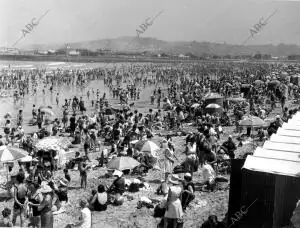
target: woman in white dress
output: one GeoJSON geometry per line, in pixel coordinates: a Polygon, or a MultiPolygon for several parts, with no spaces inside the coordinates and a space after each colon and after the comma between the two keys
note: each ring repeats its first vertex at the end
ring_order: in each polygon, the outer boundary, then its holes
{"type": "Polygon", "coordinates": [[[166,211],[164,217],[164,228],[171,227],[176,228],[183,227],[183,211],[181,202],[180,197],[181,197],[182,189],[180,185],[179,177],[176,175],[172,175],[168,180],[168,184],[170,185],[168,194],[166,202],[166,211]]]}
{"type": "Polygon", "coordinates": [[[164,156],[164,166],[165,180],[167,180],[169,173],[170,175],[173,171],[173,165],[175,160],[174,159],[174,152],[173,150],[166,139],[164,139],[161,146],[163,150],[164,156]]]}

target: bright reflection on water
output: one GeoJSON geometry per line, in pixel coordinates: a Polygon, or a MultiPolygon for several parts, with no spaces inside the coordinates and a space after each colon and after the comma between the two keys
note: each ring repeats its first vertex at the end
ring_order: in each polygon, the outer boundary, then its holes
{"type": "MultiPolygon", "coordinates": [[[[63,85],[59,87],[54,87],[53,93],[51,95],[49,88],[49,84],[46,90],[46,94],[44,95],[42,90],[44,85],[40,83],[35,96],[31,90],[24,98],[15,103],[13,98],[0,98],[0,118],[1,124],[4,124],[4,115],[9,112],[15,118],[17,114],[18,110],[22,109],[24,114],[24,130],[28,129],[28,122],[32,116],[32,107],[34,103],[38,107],[44,105],[48,106],[48,105],[52,106],[54,111],[58,116],[62,116],[62,111],[61,107],[64,103],[64,100],[72,98],[76,95],[78,97],[83,97],[87,109],[91,110],[91,100],[96,98],[96,92],[98,88],[100,92],[101,97],[105,91],[107,97],[111,102],[116,103],[116,100],[112,100],[112,96],[110,96],[108,88],[104,84],[104,80],[98,80],[90,81],[87,87],[83,88],[63,85]],[[59,106],[56,105],[56,94],[59,93],[59,106]],[[90,90],[90,100],[88,100],[86,95],[88,90],[90,90]],[[92,87],[95,91],[94,98],[91,92],[92,87]]],[[[71,69],[100,67],[107,66],[105,67],[113,66],[112,64],[100,63],[72,63],[30,62],[0,61],[0,71],[2,68],[6,69],[9,67],[16,69],[25,69],[45,67],[50,71],[59,68],[71,69]]],[[[145,102],[147,105],[150,101],[149,97],[151,92],[154,88],[154,86],[146,86],[146,88],[141,88],[140,101],[128,101],[130,102],[141,103],[145,102]]],[[[125,63],[118,63],[114,65],[119,67],[125,63]]]]}

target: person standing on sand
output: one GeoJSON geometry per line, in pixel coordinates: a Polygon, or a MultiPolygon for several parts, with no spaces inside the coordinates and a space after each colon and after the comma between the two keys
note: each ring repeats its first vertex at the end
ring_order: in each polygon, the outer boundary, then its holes
{"type": "Polygon", "coordinates": [[[38,109],[37,120],[37,124],[39,129],[43,128],[42,127],[43,119],[43,115],[40,110],[41,109],[38,109]]]}
{"type": "Polygon", "coordinates": [[[59,93],[57,93],[56,100],[57,107],[59,104],[59,93]]]}
{"type": "Polygon", "coordinates": [[[25,220],[24,212],[25,214],[24,208],[25,207],[23,207],[26,200],[26,197],[28,190],[25,183],[24,184],[25,177],[24,173],[20,172],[19,172],[16,177],[17,185],[15,185],[14,196],[14,201],[12,222],[15,227],[17,217],[20,216],[20,225],[22,228],[25,220]]]}
{"type": "Polygon", "coordinates": [[[84,137],[84,147],[85,155],[89,162],[90,161],[91,161],[89,157],[89,152],[91,144],[91,139],[90,134],[88,129],[83,129],[84,137]]]}
{"type": "Polygon", "coordinates": [[[170,184],[169,190],[166,202],[165,204],[166,210],[164,217],[164,219],[163,228],[173,227],[174,228],[178,228],[183,227],[183,211],[181,202],[180,198],[182,193],[182,189],[180,186],[181,184],[177,175],[172,175],[168,180],[168,184],[170,184]]]}
{"type": "Polygon", "coordinates": [[[167,180],[168,176],[173,173],[173,165],[175,160],[174,159],[174,154],[173,150],[169,145],[168,141],[165,138],[162,143],[161,148],[163,149],[164,157],[164,166],[165,180],[167,180]]]}
{"type": "Polygon", "coordinates": [[[79,170],[81,179],[81,188],[85,188],[86,190],[87,184],[87,170],[88,168],[85,162],[83,161],[82,161],[79,166],[79,170]]]}
{"type": "Polygon", "coordinates": [[[18,126],[22,126],[23,122],[23,110],[19,110],[19,112],[17,116],[17,124],[18,126]]]}
{"type": "Polygon", "coordinates": [[[43,200],[39,206],[38,207],[38,211],[40,211],[41,221],[41,227],[46,228],[53,228],[53,215],[52,211],[53,197],[53,192],[50,186],[45,183],[42,183],[42,186],[40,192],[41,192],[43,196],[43,200]]]}

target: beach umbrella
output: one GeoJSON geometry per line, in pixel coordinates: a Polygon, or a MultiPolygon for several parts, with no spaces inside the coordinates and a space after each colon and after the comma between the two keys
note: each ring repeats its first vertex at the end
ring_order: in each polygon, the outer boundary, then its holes
{"type": "Polygon", "coordinates": [[[109,169],[113,169],[123,171],[123,170],[132,169],[139,165],[140,163],[131,157],[126,156],[123,156],[119,157],[115,157],[113,158],[108,162],[106,167],[109,169]]]}
{"type": "Polygon", "coordinates": [[[222,113],[223,109],[222,106],[219,105],[214,103],[210,103],[212,104],[209,104],[205,107],[204,112],[207,113],[211,114],[218,113],[222,113]]]}
{"type": "Polygon", "coordinates": [[[280,83],[281,82],[277,80],[274,80],[270,81],[268,85],[271,86],[278,86],[280,83]]]}
{"type": "Polygon", "coordinates": [[[248,116],[244,116],[242,120],[239,123],[240,126],[255,127],[261,127],[266,125],[266,122],[258,117],[249,115],[248,116]]]}
{"type": "Polygon", "coordinates": [[[43,108],[39,110],[49,116],[53,116],[51,117],[55,116],[55,115],[52,109],[45,107],[47,108],[43,108]]]}
{"type": "Polygon", "coordinates": [[[197,103],[196,103],[192,105],[191,108],[197,108],[201,105],[197,103]]]}
{"type": "Polygon", "coordinates": [[[261,80],[258,80],[254,81],[255,86],[256,85],[260,85],[265,83],[261,80]]]}
{"type": "Polygon", "coordinates": [[[33,160],[32,157],[33,156],[28,156],[30,155],[27,156],[20,159],[21,162],[31,162],[33,160]]]}
{"type": "Polygon", "coordinates": [[[15,161],[27,156],[28,154],[28,152],[20,148],[14,147],[0,146],[0,162],[3,163],[8,162],[15,161]]]}
{"type": "Polygon", "coordinates": [[[134,147],[137,151],[145,153],[150,153],[152,156],[157,157],[157,151],[160,150],[160,147],[158,146],[153,142],[149,140],[140,140],[140,141],[136,143],[134,147]]]}
{"type": "Polygon", "coordinates": [[[221,106],[217,104],[210,104],[205,107],[207,108],[212,108],[216,109],[221,108],[221,106]]]}
{"type": "Polygon", "coordinates": [[[71,142],[70,138],[67,137],[49,136],[51,137],[46,137],[40,140],[34,145],[37,150],[43,150],[47,151],[50,150],[54,150],[56,151],[60,149],[61,148],[65,149],[72,144],[72,140],[71,142]]]}
{"type": "Polygon", "coordinates": [[[243,84],[242,83],[241,88],[250,88],[252,86],[249,84],[243,84]]]}

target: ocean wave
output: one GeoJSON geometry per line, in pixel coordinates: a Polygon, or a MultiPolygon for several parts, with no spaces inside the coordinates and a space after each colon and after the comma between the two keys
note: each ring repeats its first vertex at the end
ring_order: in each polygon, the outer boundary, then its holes
{"type": "Polygon", "coordinates": [[[64,63],[66,62],[52,62],[54,63],[49,63],[48,66],[62,65],[66,64],[64,63]]]}
{"type": "Polygon", "coordinates": [[[15,65],[17,66],[12,66],[12,68],[26,68],[31,67],[32,69],[33,65],[15,65]]]}
{"type": "Polygon", "coordinates": [[[85,64],[78,64],[74,65],[69,65],[72,67],[81,67],[87,65],[85,64]]]}

